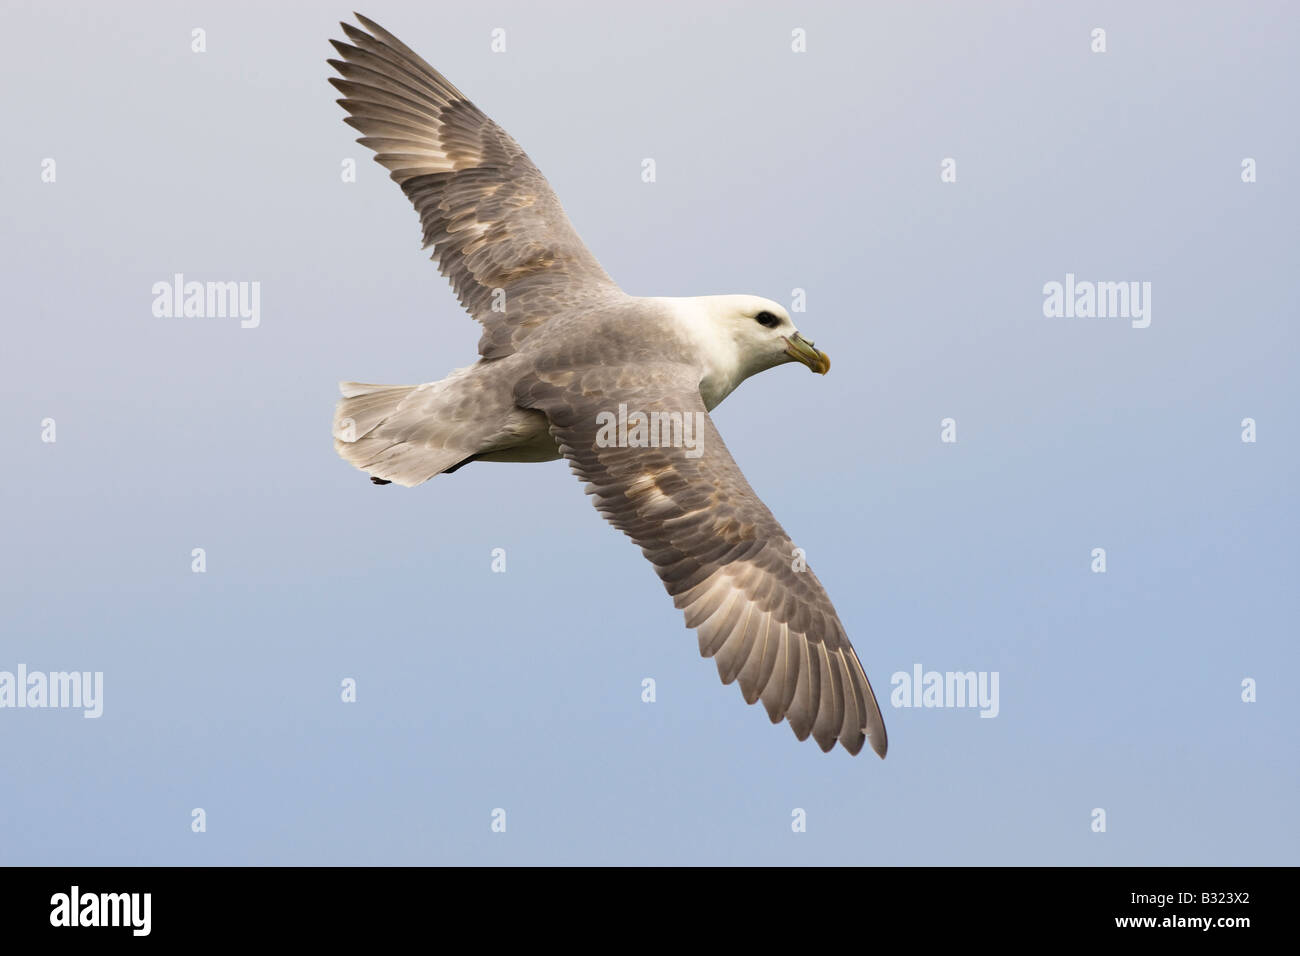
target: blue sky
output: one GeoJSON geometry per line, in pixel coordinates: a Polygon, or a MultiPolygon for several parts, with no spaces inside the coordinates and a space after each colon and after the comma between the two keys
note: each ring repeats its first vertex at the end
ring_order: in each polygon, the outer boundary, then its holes
{"type": "Polygon", "coordinates": [[[528,149],[604,267],[633,295],[808,294],[800,326],[835,362],[825,379],[788,365],[748,381],[713,414],[733,456],[819,573],[884,705],[896,671],[998,672],[1000,710],[885,708],[889,758],[822,753],[721,685],[640,552],[598,517],[565,465],[474,465],[415,489],[377,488],[335,456],[328,432],[338,380],[421,383],[473,362],[478,332],[420,249],[416,214],[343,123],[324,61],[346,10],[314,4],[139,4],[130,18],[94,4],[8,4],[14,47],[0,67],[11,95],[0,187],[11,228],[0,234],[8,299],[0,423],[7,437],[0,670],[103,671],[105,713],[1,708],[0,862],[15,864],[742,864],[1295,864],[1297,539],[1296,312],[1299,15],[1284,4],[670,5],[594,13],[586,4],[386,4],[365,10],[441,70],[528,149]],[[262,320],[155,318],[150,288],[178,272],[199,280],[259,281],[262,320]],[[1070,273],[1087,280],[1151,282],[1151,321],[1043,317],[1043,286],[1070,273]],[[790,51],[792,29],[807,30],[807,53],[790,51]],[[357,703],[340,701],[342,679],[357,681],[357,703]],[[491,572],[492,549],[506,549],[507,573],[491,572]],[[940,442],[942,419],[955,419],[958,441],[940,442]],[[192,549],[205,549],[207,572],[191,573],[192,549]],[[490,831],[493,809],[507,810],[506,833],[490,831]],[[490,51],[492,29],[506,30],[506,53],[490,51]]]}

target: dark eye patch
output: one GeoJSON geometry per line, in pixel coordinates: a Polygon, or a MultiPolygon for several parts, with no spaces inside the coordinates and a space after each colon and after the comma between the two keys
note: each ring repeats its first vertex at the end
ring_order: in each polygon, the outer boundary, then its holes
{"type": "Polygon", "coordinates": [[[755,316],[755,320],[765,327],[769,328],[773,328],[779,325],[781,320],[778,317],[767,311],[762,311],[755,316]]]}

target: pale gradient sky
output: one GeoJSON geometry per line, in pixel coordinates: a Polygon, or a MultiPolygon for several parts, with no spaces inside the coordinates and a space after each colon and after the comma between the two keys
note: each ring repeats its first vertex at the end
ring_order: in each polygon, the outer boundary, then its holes
{"type": "Polygon", "coordinates": [[[722,686],[639,551],[598,517],[565,465],[474,465],[415,489],[377,488],[335,456],[328,431],[338,380],[422,383],[473,361],[478,332],[420,248],[416,214],[343,123],[325,60],[348,8],[316,3],[6,3],[5,134],[0,169],[6,309],[0,424],[5,438],[0,669],[104,671],[104,714],[0,709],[0,864],[836,863],[841,864],[1293,864],[1300,862],[1297,673],[1297,204],[1300,14],[1287,3],[701,4],[379,3],[365,10],[436,66],[529,150],[605,268],[632,294],[808,293],[800,325],[835,361],[825,379],[792,365],[748,381],[714,415],[732,453],[825,583],[883,704],[896,670],[998,671],[1001,711],[885,709],[890,757],[824,755],[722,686]],[[261,324],[153,317],[151,285],[173,275],[261,282],[261,324]],[[1041,287],[1065,277],[1152,282],[1152,322],[1043,318],[1041,287]],[[343,677],[359,681],[355,706],[338,701],[343,677]],[[952,416],[960,441],[940,444],[939,420],[952,416]],[[1107,574],[1088,571],[1093,547],[1107,548],[1107,574]],[[507,808],[508,833],[489,832],[492,808],[507,808]],[[790,52],[791,28],[808,30],[808,53],[790,52]],[[1259,182],[1240,182],[1241,158],[1257,159],[1259,182]],[[952,156],[959,181],[939,183],[939,161],[952,156]],[[1095,26],[1107,29],[1108,53],[1088,51],[1095,26]],[[491,28],[506,28],[507,53],[489,51],[491,28]],[[193,547],[206,548],[208,573],[190,573],[193,547]],[[642,158],[656,158],[658,182],[640,182],[642,158]],[[1257,419],[1258,442],[1241,443],[1240,421],[1257,419]],[[1240,701],[1242,679],[1258,680],[1258,703],[1240,701]],[[207,810],[208,832],[189,831],[193,807],[207,810]],[[358,159],[358,182],[339,181],[344,158],[358,159]],[[189,51],[193,27],[207,30],[207,53],[189,51]],[[507,549],[507,574],[489,572],[495,547],[507,549]],[[658,702],[640,702],[642,678],[657,680],[658,702]],[[1092,808],[1107,809],[1108,832],[1090,831],[1092,808]],[[57,419],[57,443],[39,440],[43,418],[57,419]],[[808,832],[790,832],[794,807],[807,810],[808,832]],[[40,182],[44,157],[57,160],[57,183],[40,182]]]}

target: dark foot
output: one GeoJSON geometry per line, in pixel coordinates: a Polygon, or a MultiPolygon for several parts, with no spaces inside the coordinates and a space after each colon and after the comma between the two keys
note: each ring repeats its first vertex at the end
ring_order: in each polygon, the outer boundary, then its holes
{"type": "Polygon", "coordinates": [[[371,476],[370,479],[371,482],[376,485],[387,485],[391,483],[391,481],[371,476]]]}
{"type": "Polygon", "coordinates": [[[467,464],[477,459],[478,455],[472,455],[457,463],[453,466],[444,470],[442,474],[451,474],[467,464]]]}

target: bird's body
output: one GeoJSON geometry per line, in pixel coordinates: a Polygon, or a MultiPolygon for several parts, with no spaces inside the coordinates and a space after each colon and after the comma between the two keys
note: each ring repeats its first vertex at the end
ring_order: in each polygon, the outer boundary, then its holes
{"type": "Polygon", "coordinates": [[[541,365],[555,373],[615,362],[622,366],[681,366],[699,370],[699,389],[706,411],[711,411],[751,373],[735,361],[735,353],[708,334],[713,326],[708,306],[713,302],[753,300],[754,309],[781,307],[756,297],[638,298],[624,296],[603,306],[550,320],[545,338],[526,338],[515,353],[460,369],[440,381],[413,386],[343,384],[345,398],[336,411],[336,432],[352,434],[352,441],[336,439],[341,456],[381,479],[411,487],[467,459],[497,462],[542,462],[563,457],[544,414],[519,405],[516,390],[541,365]]]}
{"type": "Polygon", "coordinates": [[[715,658],[724,684],[737,679],[748,702],[762,700],[773,722],[786,717],[800,740],[811,734],[825,750],[838,741],[855,754],[867,739],[882,757],[886,748],[883,720],[866,676],[825,592],[788,536],[746,482],[707,415],[748,376],[794,360],[824,374],[828,358],[800,335],[780,304],[755,296],[631,297],[617,287],[578,238],[549,186],[516,143],[425,62],[376,24],[360,17],[368,32],[343,24],[352,45],[334,42],[343,59],[333,61],[348,118],[419,211],[426,239],[462,303],[484,325],[479,361],[436,382],[404,386],[343,383],[333,428],[339,454],[379,482],[410,486],[476,462],[537,462],[566,457],[604,515],[639,544],[699,637],[701,653],[715,658]]]}

